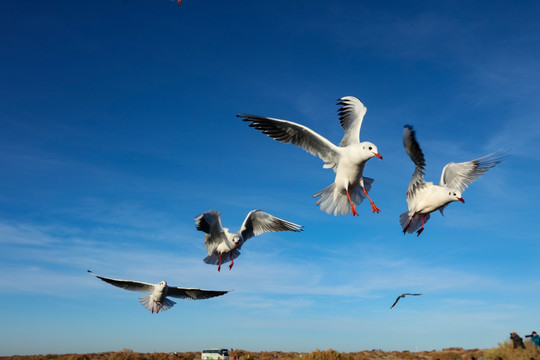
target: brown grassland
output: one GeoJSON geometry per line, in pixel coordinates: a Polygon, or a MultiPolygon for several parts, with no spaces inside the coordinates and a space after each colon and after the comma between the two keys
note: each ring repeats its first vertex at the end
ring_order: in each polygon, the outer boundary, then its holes
{"type": "MultiPolygon", "coordinates": [[[[487,349],[474,349],[468,350],[460,348],[450,348],[439,351],[424,351],[418,352],[370,350],[351,353],[344,353],[331,350],[317,350],[307,353],[273,351],[269,352],[251,352],[243,350],[236,350],[230,351],[230,359],[247,360],[369,360],[373,359],[388,360],[504,360],[540,360],[540,349],[527,341],[525,349],[513,349],[512,342],[508,341],[503,343],[499,343],[498,347],[487,349]]],[[[107,360],[200,360],[201,352],[165,353],[137,353],[126,348],[121,351],[113,352],[82,354],[57,354],[18,356],[0,357],[1,360],[107,360]]]]}

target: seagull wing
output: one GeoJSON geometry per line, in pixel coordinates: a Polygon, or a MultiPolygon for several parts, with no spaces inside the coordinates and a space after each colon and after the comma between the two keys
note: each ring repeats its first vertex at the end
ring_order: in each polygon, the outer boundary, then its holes
{"type": "Polygon", "coordinates": [[[506,154],[500,152],[496,152],[486,156],[473,160],[467,162],[457,163],[452,162],[447,164],[443,169],[440,180],[439,185],[446,186],[450,188],[457,189],[462,192],[476,179],[495,166],[503,160],[506,154]]]}
{"type": "Polygon", "coordinates": [[[425,162],[424,155],[417,141],[415,136],[415,132],[411,125],[405,125],[403,133],[403,141],[406,152],[415,165],[415,170],[413,174],[407,190],[406,195],[407,201],[413,198],[417,190],[421,188],[425,185],[424,176],[425,166],[425,162]]]}
{"type": "Polygon", "coordinates": [[[393,304],[390,309],[394,308],[398,302],[403,296],[404,295],[399,295],[401,296],[398,296],[393,304]]]}
{"type": "Polygon", "coordinates": [[[339,145],[345,147],[354,143],[359,143],[360,139],[360,131],[363,119],[367,111],[367,109],[360,100],[352,96],[346,96],[339,99],[337,104],[342,106],[338,111],[340,123],[345,131],[345,134],[339,145]]]}
{"type": "Polygon", "coordinates": [[[194,288],[171,287],[167,287],[167,296],[191,300],[195,300],[206,299],[214,297],[224,295],[230,291],[224,291],[206,290],[194,288]]]}
{"type": "Polygon", "coordinates": [[[320,158],[325,162],[325,168],[332,168],[336,170],[339,159],[339,148],[322,136],[305,126],[289,121],[271,118],[252,115],[239,114],[237,117],[245,118],[242,121],[252,122],[249,126],[261,131],[265,134],[279,141],[286,143],[291,143],[302,148],[311,154],[320,158]]]}
{"type": "Polygon", "coordinates": [[[276,217],[260,210],[251,210],[246,217],[241,227],[240,233],[245,241],[250,238],[266,232],[291,231],[298,232],[302,231],[302,226],[276,217]]]}
{"type": "Polygon", "coordinates": [[[147,293],[153,293],[155,285],[150,283],[128,280],[114,279],[101,276],[98,275],[89,270],[86,270],[91,274],[105,282],[120,288],[131,291],[135,291],[147,293]]]}
{"type": "Polygon", "coordinates": [[[404,294],[403,295],[421,296],[422,294],[420,293],[406,293],[404,294]]]}
{"type": "Polygon", "coordinates": [[[207,234],[205,237],[205,245],[208,251],[221,242],[226,240],[226,236],[221,224],[221,220],[219,211],[214,210],[210,210],[199,215],[195,218],[195,222],[197,230],[205,232],[207,234]]]}

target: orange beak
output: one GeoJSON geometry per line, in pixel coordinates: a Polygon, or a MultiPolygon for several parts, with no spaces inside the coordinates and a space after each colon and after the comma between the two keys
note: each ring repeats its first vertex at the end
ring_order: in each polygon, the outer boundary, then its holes
{"type": "Polygon", "coordinates": [[[375,156],[382,160],[384,158],[378,153],[374,153],[374,157],[375,156]]]}

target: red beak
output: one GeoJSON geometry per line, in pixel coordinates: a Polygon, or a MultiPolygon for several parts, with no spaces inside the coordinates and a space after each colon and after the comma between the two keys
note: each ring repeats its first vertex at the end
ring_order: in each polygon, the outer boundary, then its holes
{"type": "Polygon", "coordinates": [[[374,157],[375,156],[382,160],[384,158],[378,153],[374,153],[374,157]]]}
{"type": "Polygon", "coordinates": [[[465,200],[464,199],[460,197],[461,198],[457,198],[457,200],[463,203],[465,203],[465,200]]]}

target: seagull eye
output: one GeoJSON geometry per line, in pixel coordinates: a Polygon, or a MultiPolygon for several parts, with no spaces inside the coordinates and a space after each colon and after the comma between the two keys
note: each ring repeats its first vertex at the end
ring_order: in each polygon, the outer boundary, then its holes
{"type": "Polygon", "coordinates": [[[372,150],[372,147],[370,145],[369,150],[372,150]]]}
{"type": "Polygon", "coordinates": [[[456,193],[452,194],[455,196],[456,196],[456,193]]]}

